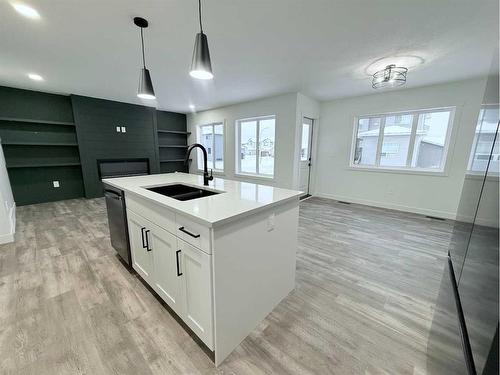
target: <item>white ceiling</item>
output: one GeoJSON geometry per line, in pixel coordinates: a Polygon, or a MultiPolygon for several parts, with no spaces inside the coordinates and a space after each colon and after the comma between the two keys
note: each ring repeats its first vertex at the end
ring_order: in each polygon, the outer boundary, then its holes
{"type": "Polygon", "coordinates": [[[204,30],[208,37],[215,79],[210,82],[194,80],[188,73],[197,25],[197,0],[17,0],[35,7],[42,16],[37,22],[17,14],[8,1],[0,0],[0,85],[11,86],[66,94],[71,93],[156,106],[161,109],[188,112],[190,103],[200,110],[296,90],[320,100],[373,93],[369,73],[390,63],[409,66],[407,88],[484,75],[489,71],[491,53],[498,42],[498,1],[491,0],[203,0],[204,30]],[[145,31],[146,59],[152,76],[157,98],[156,104],[136,98],[140,64],[140,32],[131,20],[135,15],[149,19],[150,27],[145,31]],[[29,72],[38,73],[46,79],[42,82],[32,81],[25,75],[29,72]]]}

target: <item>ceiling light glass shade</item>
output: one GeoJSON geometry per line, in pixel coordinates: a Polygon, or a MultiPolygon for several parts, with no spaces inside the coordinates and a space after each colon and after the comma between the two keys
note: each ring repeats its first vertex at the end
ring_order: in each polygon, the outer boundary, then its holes
{"type": "Polygon", "coordinates": [[[372,86],[375,89],[389,87],[395,87],[403,85],[406,83],[408,69],[403,67],[396,67],[396,65],[387,65],[386,68],[377,72],[373,75],[372,86]]]}
{"type": "Polygon", "coordinates": [[[201,32],[196,35],[191,67],[190,74],[194,78],[207,80],[209,79],[213,79],[213,75],[212,70],[209,50],[207,36],[201,32]]]}
{"type": "Polygon", "coordinates": [[[148,69],[142,67],[140,75],[139,86],[137,95],[139,98],[146,99],[156,99],[150,74],[148,69]]]}

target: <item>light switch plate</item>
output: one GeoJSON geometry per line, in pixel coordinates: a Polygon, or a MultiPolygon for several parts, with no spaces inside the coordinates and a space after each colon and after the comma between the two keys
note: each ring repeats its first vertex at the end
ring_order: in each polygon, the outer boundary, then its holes
{"type": "Polygon", "coordinates": [[[121,127],[120,126],[116,126],[116,132],[121,132],[121,127]]]}
{"type": "Polygon", "coordinates": [[[121,128],[121,132],[124,133],[126,133],[126,127],[122,126],[121,128]]]}
{"type": "Polygon", "coordinates": [[[60,186],[59,181],[53,181],[53,187],[55,188],[59,188],[60,186]]]}

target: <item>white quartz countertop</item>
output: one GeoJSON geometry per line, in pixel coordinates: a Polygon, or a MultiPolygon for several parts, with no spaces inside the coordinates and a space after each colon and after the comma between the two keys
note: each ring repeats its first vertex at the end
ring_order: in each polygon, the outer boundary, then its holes
{"type": "Polygon", "coordinates": [[[292,200],[297,200],[302,192],[246,182],[217,178],[210,182],[208,187],[203,185],[203,177],[197,174],[175,173],[161,174],[118,178],[104,179],[103,182],[112,186],[147,199],[174,211],[188,216],[197,221],[209,226],[219,225],[231,219],[244,216],[292,200]],[[183,184],[220,192],[220,194],[184,201],[177,200],[148,190],[145,188],[172,184],[183,184]]]}

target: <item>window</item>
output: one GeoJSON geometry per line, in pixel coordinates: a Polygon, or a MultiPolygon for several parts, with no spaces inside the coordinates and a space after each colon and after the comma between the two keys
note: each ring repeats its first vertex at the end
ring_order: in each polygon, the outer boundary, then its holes
{"type": "Polygon", "coordinates": [[[489,159],[490,161],[490,172],[498,174],[500,165],[500,153],[498,139],[497,137],[495,141],[499,116],[499,107],[496,105],[484,105],[480,112],[470,156],[468,170],[473,173],[483,174],[486,170],[489,159]]]}
{"type": "MultiPolygon", "coordinates": [[[[224,127],[223,123],[214,123],[212,124],[200,125],[198,128],[198,142],[202,144],[207,150],[207,167],[216,171],[224,171],[224,127]]],[[[203,156],[202,152],[198,152],[198,169],[203,169],[203,156]]]]}
{"type": "Polygon", "coordinates": [[[310,139],[312,120],[304,118],[302,126],[301,145],[300,159],[301,161],[305,161],[309,160],[310,156],[310,139]]]}
{"type": "Polygon", "coordinates": [[[275,116],[264,117],[241,120],[237,120],[237,146],[238,173],[245,174],[267,177],[274,177],[275,133],[275,116]]]}
{"type": "Polygon", "coordinates": [[[403,113],[368,116],[362,116],[357,119],[357,125],[353,145],[353,155],[351,159],[351,166],[385,169],[410,169],[439,172],[444,170],[447,148],[451,130],[451,124],[454,108],[443,109],[414,111],[403,113]]]}

